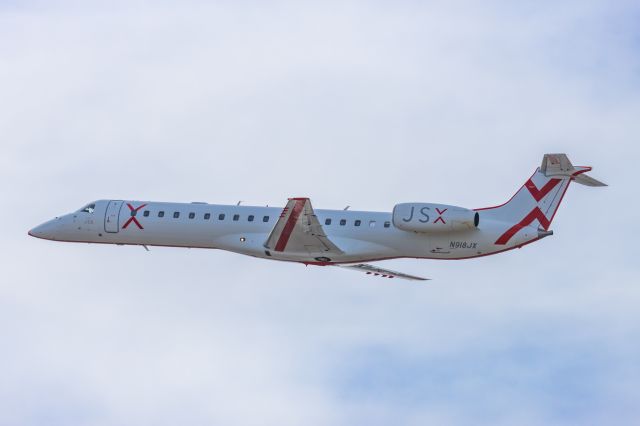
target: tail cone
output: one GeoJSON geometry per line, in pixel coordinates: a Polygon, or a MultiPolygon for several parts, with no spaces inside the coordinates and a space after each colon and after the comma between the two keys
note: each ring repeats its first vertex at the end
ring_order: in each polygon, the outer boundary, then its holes
{"type": "Polygon", "coordinates": [[[551,230],[538,229],[538,238],[542,238],[553,235],[553,231],[551,230]]]}

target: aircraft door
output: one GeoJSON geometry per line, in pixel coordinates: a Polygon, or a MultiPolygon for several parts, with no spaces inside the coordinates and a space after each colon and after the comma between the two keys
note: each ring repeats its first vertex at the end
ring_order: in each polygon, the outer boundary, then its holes
{"type": "Polygon", "coordinates": [[[119,217],[123,202],[122,200],[113,200],[108,203],[106,210],[105,217],[105,222],[104,226],[106,232],[113,233],[117,233],[119,230],[119,217]]]}

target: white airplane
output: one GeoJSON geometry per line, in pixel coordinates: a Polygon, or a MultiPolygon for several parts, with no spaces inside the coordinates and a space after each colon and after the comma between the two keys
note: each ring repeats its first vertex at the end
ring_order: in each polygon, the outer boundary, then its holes
{"type": "Polygon", "coordinates": [[[361,271],[374,276],[420,280],[425,279],[363,263],[396,258],[447,259],[466,259],[495,254],[523,246],[553,234],[549,227],[571,181],[590,186],[607,186],[585,174],[591,167],[574,167],[565,154],[545,154],[541,165],[509,201],[499,206],[475,209],[439,204],[417,202],[396,204],[392,212],[378,212],[339,210],[314,210],[308,198],[290,198],[285,208],[197,203],[176,203],[116,200],[99,200],[89,204],[77,211],[46,222],[29,231],[30,236],[56,241],[128,245],[157,246],[220,249],[261,258],[302,263],[308,265],[337,266],[361,271]]]}

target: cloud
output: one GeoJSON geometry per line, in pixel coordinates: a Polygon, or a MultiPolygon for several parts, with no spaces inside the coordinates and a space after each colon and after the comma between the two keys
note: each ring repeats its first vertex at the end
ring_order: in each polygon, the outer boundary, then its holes
{"type": "Polygon", "coordinates": [[[354,424],[629,424],[638,418],[638,273],[633,236],[638,234],[633,165],[639,158],[637,6],[632,2],[458,3],[202,3],[4,3],[0,10],[0,93],[1,177],[4,275],[0,288],[0,424],[354,424]],[[316,207],[389,211],[396,202],[420,200],[479,207],[504,202],[537,166],[543,153],[566,151],[575,163],[595,166],[593,175],[612,185],[604,190],[573,186],[554,223],[555,236],[517,251],[466,262],[390,261],[388,267],[436,278],[427,285],[380,282],[346,271],[263,261],[218,251],[87,246],[36,241],[25,236],[31,226],[100,197],[281,205],[288,196],[310,195],[316,207]]]}

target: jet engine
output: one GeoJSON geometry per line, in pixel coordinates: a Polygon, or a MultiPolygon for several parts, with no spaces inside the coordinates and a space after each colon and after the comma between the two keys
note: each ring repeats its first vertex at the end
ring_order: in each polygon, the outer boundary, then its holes
{"type": "Polygon", "coordinates": [[[396,205],[393,210],[392,219],[394,226],[404,231],[425,233],[451,231],[463,231],[477,228],[479,223],[479,214],[475,211],[455,206],[429,203],[402,203],[396,205]]]}

